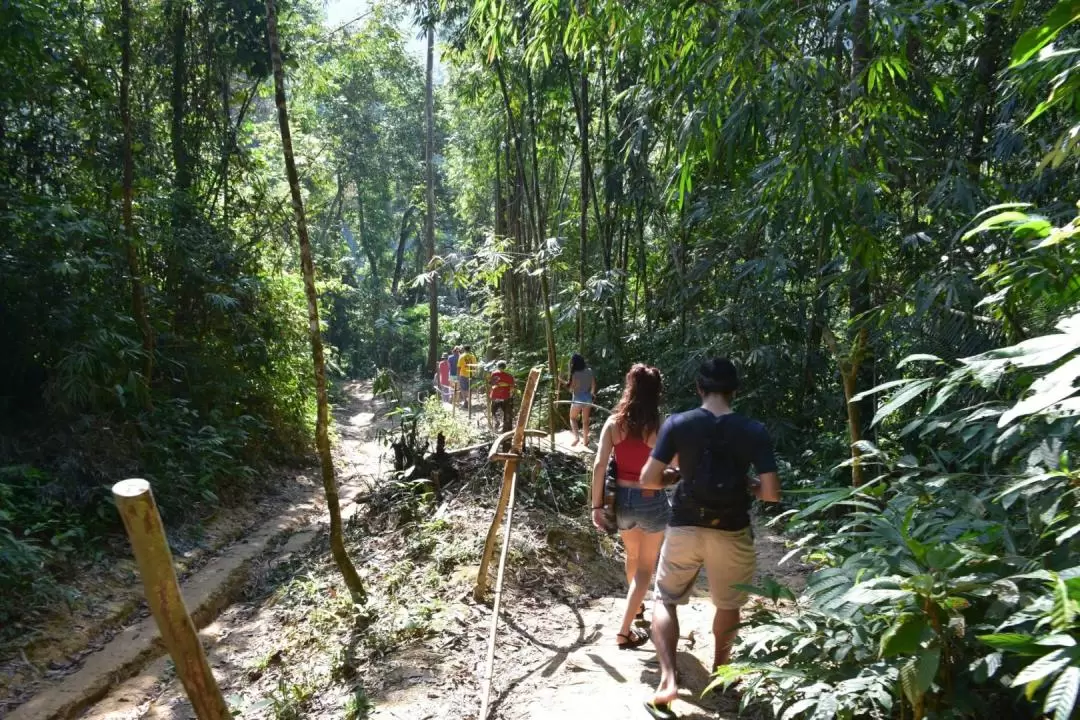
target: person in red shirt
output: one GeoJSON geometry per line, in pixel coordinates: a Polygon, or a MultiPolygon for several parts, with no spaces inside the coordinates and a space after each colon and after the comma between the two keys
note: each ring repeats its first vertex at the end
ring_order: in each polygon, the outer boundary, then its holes
{"type": "Polygon", "coordinates": [[[447,354],[443,353],[438,364],[437,383],[441,398],[443,402],[450,402],[451,398],[450,365],[447,354]]]}
{"type": "Polygon", "coordinates": [[[489,380],[491,405],[492,409],[492,419],[494,420],[497,413],[502,412],[502,428],[504,433],[512,430],[513,391],[515,383],[514,377],[506,371],[506,361],[500,360],[497,364],[497,370],[491,374],[489,380]]]}

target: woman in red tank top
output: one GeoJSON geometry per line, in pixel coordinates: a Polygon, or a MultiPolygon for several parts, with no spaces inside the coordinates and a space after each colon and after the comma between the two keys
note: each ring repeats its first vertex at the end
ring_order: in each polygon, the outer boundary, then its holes
{"type": "Polygon", "coordinates": [[[614,451],[617,473],[616,520],[625,551],[625,568],[628,585],[627,601],[617,639],[619,648],[637,648],[648,640],[649,634],[633,626],[634,617],[644,608],[643,601],[650,585],[661,547],[668,518],[669,507],[668,494],[662,489],[643,488],[639,482],[640,471],[649,458],[660,425],[659,400],[662,382],[659,370],[638,362],[627,372],[623,396],[602,429],[593,470],[592,499],[592,521],[599,530],[604,531],[603,501],[604,481],[610,457],[614,451]]]}

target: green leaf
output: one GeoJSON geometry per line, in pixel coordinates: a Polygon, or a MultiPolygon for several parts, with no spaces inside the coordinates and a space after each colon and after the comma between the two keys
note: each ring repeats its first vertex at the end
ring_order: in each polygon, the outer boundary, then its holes
{"type": "Polygon", "coordinates": [[[976,235],[986,231],[1029,221],[1032,218],[1028,214],[1013,210],[998,213],[984,220],[977,226],[963,235],[962,238],[965,241],[976,235]]]}
{"type": "Polygon", "coordinates": [[[829,692],[823,692],[818,698],[817,706],[810,720],[832,720],[836,715],[838,708],[838,701],[835,693],[829,692]]]}
{"type": "Polygon", "coordinates": [[[1038,659],[1021,670],[1012,681],[1011,686],[1018,687],[1041,681],[1048,676],[1056,672],[1070,663],[1070,658],[1064,649],[1058,649],[1038,659]]]}
{"type": "Polygon", "coordinates": [[[1019,633],[997,633],[977,636],[980,641],[998,650],[1020,654],[1039,654],[1043,651],[1036,645],[1035,638],[1031,635],[1019,633]]]}
{"type": "Polygon", "coordinates": [[[940,663],[940,648],[930,648],[922,652],[919,656],[908,661],[901,669],[900,674],[901,686],[910,703],[914,705],[920,700],[932,684],[940,663]]]}
{"type": "Polygon", "coordinates": [[[1052,714],[1054,720],[1067,720],[1071,717],[1077,694],[1080,689],[1080,668],[1070,666],[1064,670],[1051,687],[1047,695],[1043,708],[1045,713],[1052,714]]]}
{"type": "Polygon", "coordinates": [[[940,362],[942,358],[931,354],[918,353],[916,354],[908,355],[899,362],[896,367],[899,369],[912,362],[921,361],[940,362]]]}
{"type": "Polygon", "coordinates": [[[935,382],[933,379],[925,379],[912,382],[912,383],[892,396],[886,403],[879,408],[872,421],[871,426],[875,426],[884,418],[896,411],[921,394],[933,386],[935,382]]]}
{"type": "Polygon", "coordinates": [[[1011,68],[1027,61],[1053,40],[1068,25],[1080,18],[1080,0],[1062,0],[1047,16],[1039,26],[1030,29],[1023,33],[1014,45],[1012,52],[1011,68]]]}
{"type": "Polygon", "coordinates": [[[1077,377],[1080,377],[1080,357],[1074,357],[1057,369],[1033,383],[1030,387],[1034,394],[1019,401],[999,419],[998,427],[1004,427],[1017,418],[1040,412],[1073,395],[1080,389],[1074,386],[1077,377]]]}
{"type": "Polygon", "coordinates": [[[1056,632],[1063,633],[1069,631],[1072,627],[1076,610],[1075,603],[1071,598],[1066,584],[1059,576],[1055,576],[1053,582],[1053,602],[1050,615],[1051,625],[1056,632]]]}
{"type": "Polygon", "coordinates": [[[883,658],[899,655],[913,654],[918,648],[924,633],[928,626],[925,617],[906,614],[900,616],[886,631],[881,638],[878,657],[883,658]]]}
{"type": "Polygon", "coordinates": [[[908,379],[900,379],[886,382],[865,391],[859,393],[852,397],[850,403],[858,402],[865,398],[883,391],[889,389],[900,386],[907,385],[916,381],[908,379]]]}

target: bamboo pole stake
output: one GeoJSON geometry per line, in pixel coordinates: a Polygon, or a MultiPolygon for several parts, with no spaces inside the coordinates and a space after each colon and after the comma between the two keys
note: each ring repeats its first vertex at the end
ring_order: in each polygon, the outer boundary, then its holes
{"type": "Polygon", "coordinates": [[[509,491],[509,501],[506,508],[506,521],[504,526],[503,543],[500,554],[500,558],[495,587],[488,646],[481,692],[481,705],[479,720],[487,720],[489,708],[491,683],[493,670],[498,623],[502,594],[505,566],[510,544],[510,537],[516,485],[516,460],[509,460],[505,462],[507,468],[514,467],[510,480],[509,491]]]}
{"type": "Polygon", "coordinates": [[[506,518],[499,564],[497,573],[485,669],[482,679],[480,720],[486,720],[489,708],[492,675],[505,568],[509,550],[516,483],[516,470],[527,436],[545,436],[544,430],[526,430],[542,368],[536,367],[531,370],[524,390],[517,424],[514,430],[500,435],[493,443],[488,456],[489,461],[503,460],[504,464],[503,482],[498,507],[487,537],[473,597],[478,601],[482,600],[486,591],[488,566],[493,551],[496,534],[504,513],[506,518]],[[511,447],[508,453],[499,452],[502,443],[512,436],[511,447]]]}
{"type": "Polygon", "coordinates": [[[489,453],[489,461],[504,460],[505,464],[499,500],[494,518],[487,534],[476,583],[473,594],[475,600],[480,603],[486,594],[488,578],[488,568],[494,552],[495,542],[500,524],[507,507],[512,490],[512,482],[516,469],[517,461],[523,446],[528,422],[541,371],[539,366],[531,370],[524,390],[517,423],[514,430],[509,433],[504,433],[496,439],[489,453]],[[505,455],[498,455],[498,449],[509,435],[513,437],[509,454],[505,455]]]}
{"type": "Polygon", "coordinates": [[[129,537],[140,572],[146,597],[163,642],[173,661],[178,675],[199,720],[228,720],[231,715],[215,680],[194,626],[183,601],[161,519],[148,482],[142,479],[128,479],[116,483],[111,490],[129,537]]]}

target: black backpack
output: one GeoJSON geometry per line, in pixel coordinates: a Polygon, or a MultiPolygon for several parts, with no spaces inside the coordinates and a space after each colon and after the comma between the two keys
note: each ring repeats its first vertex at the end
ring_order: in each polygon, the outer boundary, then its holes
{"type": "Polygon", "coordinates": [[[733,430],[738,429],[727,421],[730,414],[712,418],[708,439],[701,451],[691,476],[683,478],[684,489],[704,524],[722,528],[737,522],[749,509],[752,499],[748,491],[747,470],[749,465],[746,455],[745,443],[733,430]]]}

